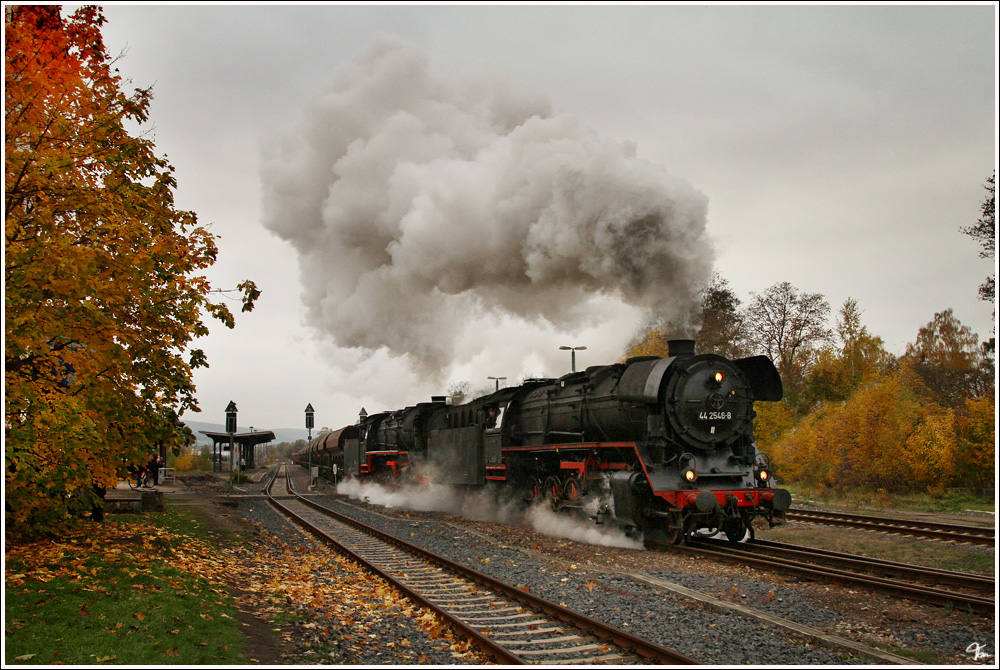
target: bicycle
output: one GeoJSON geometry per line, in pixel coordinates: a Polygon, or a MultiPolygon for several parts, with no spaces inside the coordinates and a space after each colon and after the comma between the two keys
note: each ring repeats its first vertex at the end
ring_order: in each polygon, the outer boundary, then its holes
{"type": "Polygon", "coordinates": [[[132,476],[127,479],[129,486],[132,490],[137,490],[141,488],[152,488],[154,485],[154,481],[152,475],[147,467],[143,467],[132,472],[132,476]]]}

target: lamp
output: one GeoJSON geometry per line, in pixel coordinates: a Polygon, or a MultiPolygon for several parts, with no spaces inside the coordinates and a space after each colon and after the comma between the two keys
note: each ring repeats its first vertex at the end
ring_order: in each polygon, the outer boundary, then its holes
{"type": "Polygon", "coordinates": [[[588,348],[585,346],[569,347],[571,346],[560,346],[559,349],[562,350],[571,350],[571,355],[572,371],[575,372],[576,370],[576,359],[575,354],[577,350],[584,350],[588,348]]]}

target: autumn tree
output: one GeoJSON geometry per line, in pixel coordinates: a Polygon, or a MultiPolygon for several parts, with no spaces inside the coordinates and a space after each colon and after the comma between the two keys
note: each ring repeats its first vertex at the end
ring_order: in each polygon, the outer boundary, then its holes
{"type": "Polygon", "coordinates": [[[996,427],[995,401],[991,398],[966,399],[956,413],[956,446],[955,469],[956,481],[965,486],[972,486],[977,493],[984,494],[987,489],[995,487],[996,477],[995,463],[996,427]]]}
{"type": "MultiPolygon", "coordinates": [[[[740,307],[741,301],[731,289],[727,280],[716,274],[711,283],[701,294],[701,326],[695,337],[697,353],[714,353],[729,358],[743,357],[740,307]]],[[[685,337],[683,329],[668,320],[654,318],[640,327],[627,347],[624,359],[641,356],[669,356],[668,341],[685,337]]]]}
{"type": "MultiPolygon", "coordinates": [[[[988,178],[984,187],[988,194],[981,206],[981,216],[976,225],[962,229],[963,232],[978,241],[981,246],[980,257],[993,260],[995,256],[996,233],[995,228],[995,173],[988,178]]],[[[995,302],[995,273],[988,276],[979,289],[980,298],[985,301],[995,302]]]]}
{"type": "MultiPolygon", "coordinates": [[[[234,319],[201,272],[216,261],[217,249],[213,236],[198,224],[195,214],[174,208],[174,171],[146,136],[130,136],[125,127],[146,122],[152,97],[150,88],[126,92],[102,41],[103,14],[99,7],[82,7],[66,18],[55,5],[19,5],[6,7],[5,38],[5,465],[7,531],[43,532],[91,505],[94,485],[114,487],[129,464],[145,461],[153,444],[174,439],[176,415],[196,407],[191,369],[208,364],[202,350],[188,348],[193,339],[207,334],[204,312],[233,327],[234,319]]],[[[250,281],[241,284],[244,312],[252,308],[257,289],[250,281]]]]}
{"type": "Polygon", "coordinates": [[[711,283],[705,290],[702,297],[702,325],[696,337],[698,353],[714,353],[730,359],[737,359],[745,356],[742,316],[740,310],[741,301],[731,289],[727,280],[716,273],[711,283]]]}
{"type": "Polygon", "coordinates": [[[669,356],[668,345],[669,335],[660,327],[654,323],[648,323],[640,328],[633,337],[626,349],[623,359],[644,356],[654,356],[665,357],[669,356]]]}
{"type": "Polygon", "coordinates": [[[778,369],[790,399],[795,399],[803,384],[808,366],[818,347],[829,341],[832,334],[827,325],[830,307],[821,294],[801,292],[789,282],[782,282],[774,285],[761,294],[751,293],[751,300],[743,314],[744,333],[750,350],[769,355],[778,369]]]}
{"type": "Polygon", "coordinates": [[[916,341],[907,345],[904,358],[912,364],[927,386],[935,391],[942,403],[954,407],[961,405],[966,398],[981,397],[987,394],[993,371],[984,368],[982,354],[977,335],[954,316],[953,310],[949,308],[934,315],[932,320],[918,331],[916,341]]]}
{"type": "Polygon", "coordinates": [[[933,394],[905,362],[898,370],[860,389],[844,402],[821,403],[791,431],[770,449],[771,462],[776,472],[792,480],[841,491],[858,488],[881,489],[887,492],[941,492],[955,481],[957,450],[954,411],[935,402],[933,394]]]}
{"type": "Polygon", "coordinates": [[[871,334],[861,321],[861,311],[853,298],[848,298],[839,310],[835,331],[836,342],[831,342],[820,349],[806,379],[806,397],[810,404],[821,401],[845,401],[865,380],[888,373],[896,363],[895,358],[885,350],[883,339],[871,334]]]}

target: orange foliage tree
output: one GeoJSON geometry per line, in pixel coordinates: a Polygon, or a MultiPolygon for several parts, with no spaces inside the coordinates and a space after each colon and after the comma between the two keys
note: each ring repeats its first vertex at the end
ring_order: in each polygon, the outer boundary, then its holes
{"type": "Polygon", "coordinates": [[[968,486],[972,486],[979,494],[986,489],[995,487],[996,477],[995,461],[996,431],[995,402],[991,396],[973,399],[967,399],[963,407],[956,414],[957,449],[955,466],[957,480],[968,486]]]}
{"type": "MultiPolygon", "coordinates": [[[[191,368],[207,365],[203,351],[187,349],[192,339],[207,334],[203,310],[232,327],[234,320],[226,306],[210,299],[213,289],[200,272],[214,263],[218,252],[212,235],[198,225],[195,213],[177,210],[173,204],[174,169],[155,153],[150,139],[130,136],[123,125],[146,122],[152,90],[139,88],[127,96],[102,42],[103,15],[99,7],[82,7],[66,18],[55,5],[18,5],[5,8],[5,445],[6,519],[8,531],[45,532],[95,503],[94,486],[114,486],[129,464],[148,459],[148,447],[172,429],[173,413],[196,408],[191,368]]],[[[250,281],[241,283],[244,311],[251,309],[259,292],[250,281]]]]}
{"type": "Polygon", "coordinates": [[[820,349],[806,377],[804,398],[806,406],[819,401],[842,401],[850,397],[858,387],[874,378],[884,376],[896,366],[896,359],[884,349],[883,339],[869,333],[867,329],[861,322],[861,312],[855,299],[849,297],[840,309],[835,330],[838,345],[830,344],[820,349]]]}
{"type": "Polygon", "coordinates": [[[624,359],[642,356],[651,356],[668,357],[668,342],[670,338],[662,329],[654,325],[647,325],[638,332],[628,346],[625,353],[624,359]]]}
{"type": "Polygon", "coordinates": [[[823,403],[771,449],[771,456],[777,470],[792,479],[839,490],[862,487],[893,492],[937,491],[956,482],[957,476],[955,465],[958,449],[954,410],[936,403],[920,378],[908,365],[903,365],[899,370],[885,378],[861,388],[845,402],[823,403]]]}

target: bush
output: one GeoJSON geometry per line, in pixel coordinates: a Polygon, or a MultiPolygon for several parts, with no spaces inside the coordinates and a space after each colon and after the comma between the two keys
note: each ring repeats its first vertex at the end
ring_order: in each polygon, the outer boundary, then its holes
{"type": "Polygon", "coordinates": [[[770,451],[775,470],[793,480],[838,490],[860,486],[892,493],[938,490],[970,475],[961,473],[960,463],[967,470],[992,475],[992,470],[984,466],[984,453],[993,454],[984,442],[984,427],[992,424],[992,415],[976,401],[967,406],[968,419],[956,421],[955,412],[934,402],[922,381],[905,366],[888,378],[860,389],[846,402],[821,404],[792,431],[786,433],[770,451]]]}
{"type": "Polygon", "coordinates": [[[169,467],[174,467],[178,471],[186,472],[193,471],[211,471],[212,467],[210,449],[206,447],[199,449],[190,448],[180,455],[174,458],[171,466],[168,461],[169,467]]]}

